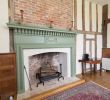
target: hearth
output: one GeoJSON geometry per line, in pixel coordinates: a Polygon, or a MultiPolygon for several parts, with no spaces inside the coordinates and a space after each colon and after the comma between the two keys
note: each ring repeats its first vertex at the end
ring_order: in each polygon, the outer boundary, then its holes
{"type": "MultiPolygon", "coordinates": [[[[16,51],[17,65],[17,85],[18,93],[22,93],[25,92],[25,85],[29,83],[25,81],[26,79],[25,80],[24,64],[27,68],[28,64],[26,61],[27,60],[28,62],[28,59],[29,55],[33,53],[36,54],[36,49],[38,50],[58,48],[62,50],[59,52],[64,52],[63,48],[66,48],[70,50],[70,56],[67,57],[68,60],[69,58],[69,65],[67,65],[67,69],[69,69],[70,75],[68,76],[72,76],[75,77],[76,71],[76,38],[76,34],[74,32],[63,29],[49,28],[45,26],[40,26],[26,25],[14,23],[9,23],[7,24],[10,30],[11,34],[10,33],[10,38],[11,38],[13,42],[11,42],[11,49],[14,48],[15,53],[16,51]],[[28,52],[27,57],[24,53],[24,50],[32,51],[33,52],[28,52]]],[[[58,52],[60,51],[56,51],[54,52],[58,52]]],[[[63,65],[62,66],[63,68],[63,65]]]]}

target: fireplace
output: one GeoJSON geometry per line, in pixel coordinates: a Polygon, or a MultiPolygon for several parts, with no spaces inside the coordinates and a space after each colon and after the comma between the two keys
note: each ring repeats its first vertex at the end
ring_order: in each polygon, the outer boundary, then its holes
{"type": "Polygon", "coordinates": [[[10,35],[13,42],[12,43],[14,49],[15,49],[17,61],[17,85],[18,93],[23,93],[25,91],[26,85],[25,79],[24,64],[27,68],[28,64],[26,61],[27,60],[29,60],[29,57],[42,53],[51,52],[61,53],[66,55],[67,57],[63,59],[67,59],[67,73],[66,73],[68,77],[73,76],[71,77],[75,77],[76,71],[76,34],[74,32],[62,29],[63,30],[59,29],[61,30],[54,28],[49,28],[45,26],[35,26],[25,25],[13,23],[9,23],[7,24],[10,30],[10,35]],[[41,51],[43,50],[48,50],[46,51],[41,51]],[[30,52],[27,51],[31,51],[32,52],[30,52]]]}

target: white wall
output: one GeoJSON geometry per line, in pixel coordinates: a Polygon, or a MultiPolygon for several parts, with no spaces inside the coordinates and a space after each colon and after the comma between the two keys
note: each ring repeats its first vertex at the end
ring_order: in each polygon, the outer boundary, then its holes
{"type": "Polygon", "coordinates": [[[9,52],[9,32],[8,28],[6,24],[9,20],[8,19],[8,0],[0,0],[0,53],[5,52],[9,52]]]}
{"type": "Polygon", "coordinates": [[[78,36],[77,34],[76,43],[76,74],[80,74],[82,69],[81,68],[81,63],[78,62],[78,60],[82,58],[83,50],[83,34],[79,34],[78,36]]]}
{"type": "Polygon", "coordinates": [[[100,58],[102,57],[102,35],[97,35],[97,57],[100,58]]]}

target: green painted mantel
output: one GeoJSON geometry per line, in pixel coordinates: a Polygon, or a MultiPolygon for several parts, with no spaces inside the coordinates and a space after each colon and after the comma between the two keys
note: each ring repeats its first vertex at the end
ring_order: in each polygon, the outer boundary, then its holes
{"type": "Polygon", "coordinates": [[[24,70],[23,53],[23,49],[34,49],[51,48],[70,48],[71,50],[71,76],[73,76],[74,77],[76,73],[76,35],[75,33],[71,31],[58,29],[45,27],[41,27],[29,25],[17,24],[13,23],[9,23],[7,24],[9,28],[13,35],[14,39],[14,46],[15,50],[17,57],[16,55],[17,61],[17,85],[18,93],[23,93],[25,91],[24,82],[24,70]]]}

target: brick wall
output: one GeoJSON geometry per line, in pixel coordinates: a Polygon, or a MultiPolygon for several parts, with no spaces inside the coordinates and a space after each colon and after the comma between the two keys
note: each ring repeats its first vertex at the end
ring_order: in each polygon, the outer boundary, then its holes
{"type": "Polygon", "coordinates": [[[20,10],[24,10],[24,18],[23,23],[27,24],[27,23],[29,24],[40,25],[38,24],[43,25],[47,25],[49,24],[49,20],[53,21],[53,26],[56,27],[67,28],[71,25],[72,17],[72,0],[14,0],[14,21],[19,22],[21,17],[21,15],[20,10]]]}

